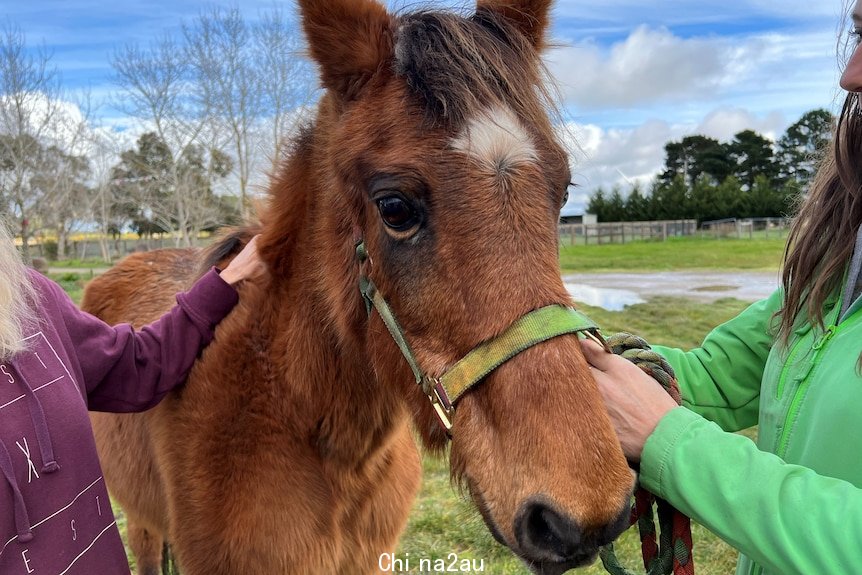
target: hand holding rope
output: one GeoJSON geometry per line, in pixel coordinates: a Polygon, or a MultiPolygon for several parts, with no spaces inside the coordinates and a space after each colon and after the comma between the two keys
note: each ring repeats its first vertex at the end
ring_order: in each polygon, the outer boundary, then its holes
{"type": "MultiPolygon", "coordinates": [[[[635,502],[632,509],[631,524],[637,523],[641,541],[643,560],[647,575],[694,575],[690,519],[663,500],[659,499],[641,487],[636,487],[635,502]],[[661,530],[658,542],[652,506],[655,501],[661,530]]],[[[662,385],[677,403],[681,403],[681,397],[672,367],[662,356],[652,350],[644,339],[627,333],[618,333],[607,339],[607,347],[614,353],[632,362],[662,385]]],[[[635,575],[619,563],[612,544],[608,544],[599,553],[605,570],[614,575],[635,575]]]]}

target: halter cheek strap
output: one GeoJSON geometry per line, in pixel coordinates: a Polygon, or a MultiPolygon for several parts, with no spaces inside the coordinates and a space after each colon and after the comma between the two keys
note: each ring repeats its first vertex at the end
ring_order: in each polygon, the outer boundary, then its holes
{"type": "MultiPolygon", "coordinates": [[[[523,351],[540,343],[565,334],[579,334],[597,341],[602,347],[607,347],[596,325],[582,313],[572,308],[560,305],[549,305],[528,313],[517,320],[498,336],[479,345],[437,378],[430,376],[422,370],[406,337],[393,312],[370,278],[363,273],[360,277],[360,291],[365,301],[368,314],[377,311],[411,369],[417,383],[429,399],[441,424],[449,435],[456,402],[498,367],[523,351]]],[[[356,245],[357,257],[361,263],[369,257],[363,242],[359,241],[356,245]]]]}

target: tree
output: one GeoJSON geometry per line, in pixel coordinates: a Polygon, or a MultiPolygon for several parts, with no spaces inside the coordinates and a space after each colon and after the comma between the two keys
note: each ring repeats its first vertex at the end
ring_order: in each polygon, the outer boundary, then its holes
{"type": "Polygon", "coordinates": [[[120,106],[129,114],[153,125],[153,130],[171,151],[176,167],[178,158],[193,146],[201,146],[211,158],[215,150],[230,157],[236,179],[241,209],[247,212],[250,184],[257,157],[262,154],[272,158],[274,167],[280,161],[282,141],[286,133],[294,127],[298,109],[309,100],[315,76],[301,57],[298,27],[277,8],[263,14],[258,24],[248,25],[238,9],[213,8],[202,12],[194,21],[182,27],[183,33],[179,39],[166,35],[145,49],[131,44],[115,54],[113,61],[117,82],[125,96],[120,106]]]}
{"type": "Polygon", "coordinates": [[[735,163],[734,174],[747,190],[753,189],[756,177],[760,175],[765,176],[770,182],[777,183],[779,168],[775,160],[772,142],[766,138],[752,130],[744,130],[735,135],[733,141],[729,144],[730,156],[735,163]]]}
{"type": "Polygon", "coordinates": [[[708,176],[700,176],[694,183],[690,191],[689,198],[689,206],[690,212],[698,222],[718,219],[721,211],[720,206],[716,205],[716,190],[717,186],[708,176]]]}
{"type": "Polygon", "coordinates": [[[777,158],[779,165],[780,175],[783,180],[793,179],[804,187],[812,180],[822,155],[826,150],[834,129],[835,119],[831,113],[824,109],[816,109],[805,113],[796,123],[791,125],[777,143],[777,158]]]}
{"type": "Polygon", "coordinates": [[[684,174],[678,174],[668,183],[659,182],[653,189],[650,199],[650,210],[653,216],[657,219],[681,219],[689,216],[688,210],[689,198],[689,192],[684,174]]]}
{"type": "Polygon", "coordinates": [[[213,146],[208,146],[204,131],[211,117],[210,99],[189,97],[189,80],[194,78],[193,69],[184,51],[169,37],[164,37],[146,50],[129,45],[113,57],[113,62],[118,82],[129,97],[124,107],[129,114],[153,123],[154,131],[139,139],[138,155],[132,154],[121,168],[119,179],[127,179],[131,186],[127,189],[137,192],[140,199],[146,199],[146,207],[138,210],[138,228],[141,233],[163,230],[176,232],[176,245],[191,245],[194,231],[199,230],[213,218],[210,202],[212,182],[224,177],[223,168],[233,165],[225,154],[213,146]],[[154,223],[156,228],[148,227],[154,223]]]}
{"type": "Polygon", "coordinates": [[[615,222],[623,221],[626,219],[625,202],[622,196],[621,190],[619,186],[615,185],[612,190],[605,207],[605,217],[604,221],[615,222]]]}
{"type": "Polygon", "coordinates": [[[666,155],[665,170],[660,177],[661,183],[670,184],[676,176],[681,175],[688,186],[692,185],[701,174],[707,174],[716,182],[722,181],[732,172],[733,167],[728,148],[716,140],[702,135],[685,136],[680,142],[669,142],[665,147],[666,155]]]}
{"type": "Polygon", "coordinates": [[[239,184],[240,202],[244,208],[248,205],[247,194],[255,144],[252,140],[254,123],[260,110],[262,101],[261,91],[262,75],[256,64],[251,32],[237,8],[226,10],[216,7],[207,12],[202,12],[192,25],[183,26],[186,54],[194,84],[192,92],[202,110],[206,110],[209,123],[208,136],[212,138],[211,149],[221,148],[223,139],[233,152],[239,184]]]}
{"type": "Polygon", "coordinates": [[[88,216],[88,199],[89,193],[87,182],[90,176],[90,165],[87,157],[68,153],[55,146],[50,146],[43,151],[38,169],[31,179],[31,185],[34,190],[39,190],[37,194],[40,198],[39,211],[43,225],[53,230],[57,243],[57,258],[63,260],[66,256],[69,234],[88,216]]]}
{"type": "Polygon", "coordinates": [[[735,176],[729,176],[726,180],[717,186],[713,194],[713,203],[714,215],[708,219],[720,219],[741,217],[749,211],[749,194],[743,190],[743,186],[739,179],[735,176]]]}
{"type": "Polygon", "coordinates": [[[49,195],[59,193],[55,188],[75,179],[80,163],[66,160],[80,154],[75,152],[87,127],[87,114],[64,102],[58,73],[51,63],[51,54],[44,50],[28,50],[25,35],[17,28],[9,25],[0,31],[0,215],[11,215],[18,223],[18,234],[22,237],[24,259],[30,259],[29,242],[38,224],[40,203],[49,195]],[[48,178],[47,164],[55,172],[48,178]],[[69,169],[72,173],[57,173],[69,169]]]}
{"type": "Polygon", "coordinates": [[[260,74],[261,112],[268,123],[267,135],[263,141],[263,148],[271,153],[271,173],[275,172],[283,156],[287,135],[293,133],[305,114],[307,105],[311,101],[315,86],[315,74],[308,60],[297,56],[302,52],[302,40],[295,23],[286,18],[282,9],[275,7],[262,15],[254,33],[260,74]]]}
{"type": "Polygon", "coordinates": [[[89,188],[88,206],[89,212],[89,219],[95,223],[99,232],[100,251],[104,262],[111,263],[112,257],[108,238],[119,239],[121,231],[129,222],[129,207],[126,200],[117,196],[119,188],[114,185],[115,165],[116,159],[121,155],[117,138],[112,136],[112,132],[92,131],[90,140],[92,175],[92,184],[89,188]]]}
{"type": "Polygon", "coordinates": [[[587,212],[595,215],[598,221],[606,221],[607,202],[603,188],[599,187],[590,197],[587,207],[587,212]]]}
{"type": "Polygon", "coordinates": [[[198,145],[187,146],[177,158],[169,147],[154,131],[142,135],[138,140],[136,149],[124,151],[112,172],[113,197],[124,199],[119,205],[139,235],[144,236],[171,231],[178,232],[177,241],[189,245],[199,232],[209,226],[220,223],[221,209],[213,191],[213,183],[227,176],[232,170],[231,159],[218,150],[208,150],[198,145]]]}
{"type": "Polygon", "coordinates": [[[635,182],[625,202],[625,215],[624,219],[628,221],[644,221],[649,219],[649,200],[642,194],[640,184],[635,182]]]}
{"type": "Polygon", "coordinates": [[[779,216],[782,211],[782,200],[780,188],[776,188],[764,175],[758,175],[755,179],[754,185],[748,193],[748,209],[745,215],[751,217],[766,217],[779,216]]]}

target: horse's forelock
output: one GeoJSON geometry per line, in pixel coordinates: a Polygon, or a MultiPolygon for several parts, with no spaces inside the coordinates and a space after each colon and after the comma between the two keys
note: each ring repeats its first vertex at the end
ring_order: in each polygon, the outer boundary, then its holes
{"type": "Polygon", "coordinates": [[[454,14],[428,11],[402,15],[399,20],[395,49],[395,73],[405,79],[412,91],[419,96],[426,108],[428,120],[434,124],[442,123],[457,130],[473,117],[492,107],[510,107],[528,119],[538,112],[547,112],[551,101],[542,85],[542,66],[536,50],[528,39],[514,24],[496,12],[480,9],[472,18],[464,18],[454,14]],[[535,110],[537,93],[544,110],[535,110]]]}

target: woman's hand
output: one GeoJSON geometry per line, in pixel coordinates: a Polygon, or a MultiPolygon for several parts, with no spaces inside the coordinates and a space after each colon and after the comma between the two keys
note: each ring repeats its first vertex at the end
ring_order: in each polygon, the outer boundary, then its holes
{"type": "Polygon", "coordinates": [[[257,240],[259,236],[255,235],[246,245],[243,249],[228,265],[220,274],[221,278],[230,285],[234,285],[241,281],[261,276],[266,273],[266,265],[260,258],[257,249],[257,240]]]}
{"type": "Polygon", "coordinates": [[[630,462],[639,462],[647,438],[653,432],[659,421],[666,413],[677,406],[673,398],[652,378],[631,362],[617,355],[608,353],[596,343],[589,340],[581,340],[582,349],[601,393],[612,422],[620,441],[625,455],[630,462]]]}

